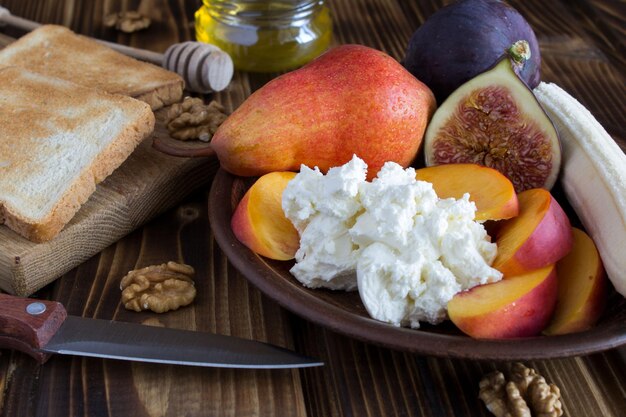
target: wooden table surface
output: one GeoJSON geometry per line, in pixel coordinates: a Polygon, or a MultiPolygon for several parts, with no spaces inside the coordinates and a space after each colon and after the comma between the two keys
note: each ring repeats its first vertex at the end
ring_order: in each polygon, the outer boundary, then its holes
{"type": "MultiPolygon", "coordinates": [[[[480,377],[493,369],[505,369],[511,363],[433,358],[384,349],[336,334],[289,313],[254,288],[228,262],[213,239],[207,216],[208,186],[188,196],[178,206],[114,244],[37,293],[38,297],[63,301],[70,314],[235,335],[274,343],[326,361],[324,367],[295,370],[262,371],[179,367],[57,356],[41,367],[22,353],[0,350],[0,416],[323,416],[490,416],[477,396],[480,377]],[[193,306],[162,315],[129,312],[120,305],[119,279],[130,269],[169,260],[183,261],[196,267],[198,296],[193,306]]],[[[622,147],[626,149],[625,72],[626,4],[623,0],[516,0],[511,2],[530,22],[537,34],[543,52],[543,80],[558,82],[584,103],[622,147]]],[[[193,38],[193,13],[201,2],[178,0],[78,0],[52,1],[2,0],[0,4],[19,16],[40,22],[66,25],[79,33],[161,52],[170,44],[193,38]],[[127,36],[103,27],[103,15],[126,9],[138,9],[154,19],[152,28],[127,36]]],[[[561,388],[566,416],[626,416],[626,350],[622,348],[583,357],[525,362],[561,388]]],[[[381,49],[401,60],[410,34],[431,14],[449,0],[328,0],[334,17],[334,43],[360,43],[381,49]]],[[[251,93],[277,74],[236,73],[230,88],[214,97],[232,111],[251,93]]],[[[17,37],[20,32],[5,27],[0,32],[17,37]]]]}

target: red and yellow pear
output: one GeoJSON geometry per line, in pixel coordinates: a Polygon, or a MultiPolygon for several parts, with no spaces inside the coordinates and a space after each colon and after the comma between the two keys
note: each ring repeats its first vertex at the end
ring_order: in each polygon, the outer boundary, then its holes
{"type": "Polygon", "coordinates": [[[224,121],[212,138],[211,145],[218,157],[222,168],[236,175],[245,176],[258,176],[275,171],[298,171],[301,165],[316,166],[325,172],[332,167],[343,165],[355,154],[368,164],[368,178],[373,178],[385,162],[394,161],[405,167],[414,160],[422,141],[426,126],[436,107],[435,99],[429,88],[413,76],[398,62],[384,52],[360,45],[342,45],[332,49],[303,67],[275,78],[256,91],[224,121]]]}

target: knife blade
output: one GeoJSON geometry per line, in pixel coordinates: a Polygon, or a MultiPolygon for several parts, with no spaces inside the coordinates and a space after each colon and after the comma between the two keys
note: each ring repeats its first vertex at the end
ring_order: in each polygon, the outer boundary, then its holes
{"type": "Polygon", "coordinates": [[[265,369],[298,368],[324,365],[321,362],[280,347],[258,341],[217,334],[165,328],[129,323],[69,316],[62,304],[54,301],[38,300],[0,294],[0,347],[19,350],[30,355],[41,363],[45,362],[51,354],[63,354],[146,362],[211,367],[265,369]]]}

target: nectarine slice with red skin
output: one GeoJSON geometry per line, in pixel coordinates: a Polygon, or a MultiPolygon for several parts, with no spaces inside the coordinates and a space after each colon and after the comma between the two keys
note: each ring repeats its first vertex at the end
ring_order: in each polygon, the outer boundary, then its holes
{"type": "Polygon", "coordinates": [[[510,276],[514,276],[555,263],[570,252],[573,242],[573,237],[570,223],[566,214],[558,203],[546,189],[537,188],[524,191],[518,194],[518,199],[520,211],[518,216],[503,222],[497,233],[496,240],[498,248],[498,253],[492,266],[503,273],[505,279],[510,276]]]}
{"type": "Polygon", "coordinates": [[[474,202],[477,208],[475,219],[479,221],[508,219],[517,216],[519,211],[517,196],[512,183],[508,178],[495,169],[475,164],[445,164],[416,170],[416,179],[431,182],[439,198],[451,198],[460,199],[465,193],[469,193],[470,200],[474,202]]]}
{"type": "Polygon", "coordinates": [[[549,326],[542,332],[547,335],[565,334],[587,330],[595,324],[602,314],[606,305],[607,291],[607,277],[600,257],[594,242],[586,233],[579,229],[573,228],[574,243],[571,252],[557,263],[558,289],[557,303],[555,311],[549,326]]]}
{"type": "Polygon", "coordinates": [[[257,254],[276,260],[286,260],[293,259],[299,246],[299,234],[291,222],[285,217],[282,207],[282,194],[289,181],[295,177],[296,173],[292,172],[274,172],[262,176],[253,184],[240,201],[231,220],[231,227],[237,239],[257,254]]]}
{"type": "Polygon", "coordinates": [[[473,338],[492,339],[527,337],[539,334],[548,324],[555,308],[558,290],[556,268],[554,264],[531,272],[493,283],[477,286],[457,294],[448,303],[448,315],[452,322],[462,331],[473,338]]]}

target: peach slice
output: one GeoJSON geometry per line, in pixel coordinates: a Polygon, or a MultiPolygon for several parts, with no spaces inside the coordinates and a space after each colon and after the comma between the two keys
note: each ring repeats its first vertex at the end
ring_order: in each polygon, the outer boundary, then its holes
{"type": "Polygon", "coordinates": [[[257,254],[276,260],[292,260],[299,246],[299,234],[290,221],[286,218],[282,209],[282,194],[288,183],[296,174],[292,172],[273,172],[261,176],[246,193],[237,206],[231,220],[231,227],[237,239],[257,254]]]}
{"type": "Polygon", "coordinates": [[[571,252],[557,263],[558,287],[558,296],[555,312],[549,325],[542,333],[549,335],[564,334],[586,330],[593,326],[602,314],[606,303],[607,291],[607,277],[599,254],[593,241],[586,233],[579,229],[573,228],[574,243],[571,252]]]}
{"type": "Polygon", "coordinates": [[[473,338],[505,338],[526,337],[539,334],[547,325],[553,313],[556,302],[558,292],[556,268],[554,264],[530,272],[493,283],[480,285],[456,294],[448,303],[448,312],[450,320],[462,331],[473,338]]]}
{"type": "Polygon", "coordinates": [[[519,210],[517,198],[512,182],[497,170],[475,164],[445,164],[416,170],[416,179],[432,183],[435,191],[440,198],[461,198],[465,192],[470,194],[470,200],[474,202],[477,208],[476,217],[477,221],[507,219],[517,216],[519,210]]]}
{"type": "Polygon", "coordinates": [[[498,230],[496,237],[498,253],[492,266],[502,272],[505,278],[517,275],[555,263],[569,253],[573,244],[572,230],[568,217],[558,203],[546,189],[537,188],[527,190],[518,194],[520,212],[518,216],[505,221],[498,230]]]}

